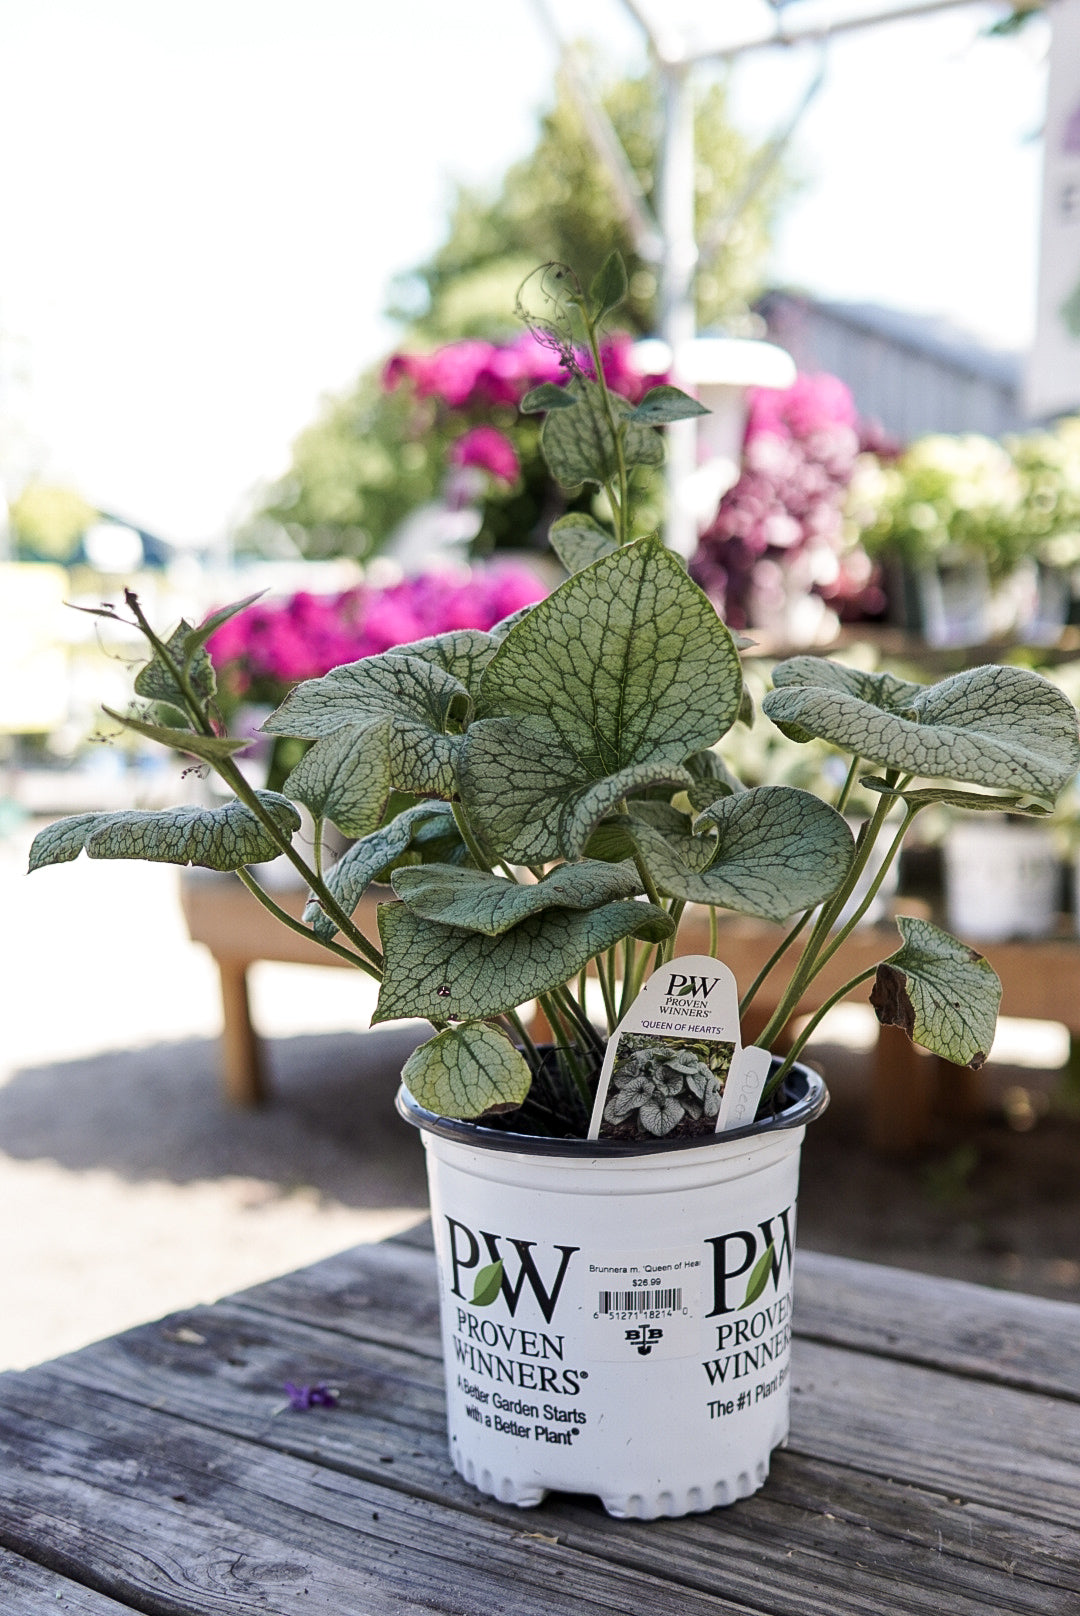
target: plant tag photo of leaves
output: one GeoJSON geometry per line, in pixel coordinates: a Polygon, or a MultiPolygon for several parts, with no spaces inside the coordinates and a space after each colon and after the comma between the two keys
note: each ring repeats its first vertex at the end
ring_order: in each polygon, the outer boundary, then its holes
{"type": "Polygon", "coordinates": [[[765,1051],[742,1048],[738,1009],[738,990],[733,973],[722,962],[702,955],[689,955],[664,963],[647,981],[609,1041],[590,1122],[589,1137],[647,1141],[713,1135],[754,1116],[771,1059],[765,1051]]]}

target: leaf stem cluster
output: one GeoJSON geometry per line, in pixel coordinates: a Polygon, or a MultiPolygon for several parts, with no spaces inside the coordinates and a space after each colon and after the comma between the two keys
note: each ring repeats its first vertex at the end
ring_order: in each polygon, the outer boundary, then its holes
{"type": "MultiPolygon", "coordinates": [[[[268,728],[315,742],[285,788],[315,813],[314,859],[292,844],[298,814],[286,797],[253,788],[233,756],[245,744],[219,732],[207,639],[246,600],[161,639],[130,591],[125,600],[153,655],[136,680],[136,694],[164,709],[122,718],[133,731],[209,763],[237,799],[225,809],[79,816],[39,833],[31,868],[77,856],[189,858],[236,872],[257,901],[282,924],[382,982],[377,1019],[424,1014],[439,1030],[410,1057],[405,1077],[415,1098],[450,1116],[479,1116],[531,1103],[542,1125],[577,1124],[590,1103],[606,1040],[588,1016],[588,973],[595,970],[609,1038],[653,971],[674,957],[687,904],[707,911],[710,955],[720,952],[719,907],[767,919],[796,916],[741,1000],[744,1016],[785,958],[794,962],[759,1038],[772,1049],[791,1025],[808,991],[866,915],[921,808],[936,800],[958,808],[1044,813],[1080,764],[1075,708],[1034,672],[1005,667],[974,668],[929,688],[803,656],[778,665],[762,711],[794,740],[821,739],[852,758],[834,804],[786,785],[743,789],[709,751],[737,720],[750,721],[736,643],[703,593],[655,535],[634,538],[631,476],[663,458],[656,427],[693,417],[702,407],[670,385],[654,386],[634,405],[609,388],[599,334],[606,316],[627,295],[625,268],[613,253],[585,292],[566,266],[550,266],[557,320],[540,327],[570,373],[569,386],[546,383],[521,400],[524,413],[546,412],[540,443],[553,475],[569,490],[591,485],[607,493],[613,530],[582,514],[554,525],[551,542],[571,577],[550,599],[477,638],[449,633],[352,664],[294,689],[268,728]],[[309,926],[288,913],[257,880],[257,865],[277,851],[291,863],[330,925],[309,926]],[[351,912],[366,883],[390,876],[402,902],[379,913],[387,956],[358,929],[351,912]],[[861,780],[879,796],[854,843],[842,817],[860,780],[864,752],[885,777],[861,780]],[[514,996],[536,998],[555,1039],[557,1067],[543,1063],[514,996]],[[359,838],[348,864],[324,870],[323,824],[351,825],[359,838]]],[[[934,1053],[977,1066],[989,1050],[1000,987],[985,960],[928,922],[900,916],[901,950],[839,985],[796,1033],[768,1088],[775,1091],[829,1008],[875,972],[896,1001],[878,1012],[910,1026],[934,1053]]]]}
{"type": "MultiPolygon", "coordinates": [[[[236,796],[258,820],[278,850],[291,862],[341,933],[354,945],[355,952],[318,935],[279,906],[246,868],[236,871],[243,883],[269,912],[292,930],[320,944],[381,981],[383,958],[381,952],[368,940],[341,907],[321,876],[321,857],[317,852],[315,868],[309,865],[266,808],[261,799],[232,758],[213,758],[208,761],[236,796]]],[[[153,630],[133,590],[125,590],[125,601],[156,657],[171,677],[195,732],[211,738],[215,733],[209,700],[200,696],[191,677],[192,658],[202,642],[197,634],[188,635],[183,656],[177,659],[168,644],[153,630]]],[[[321,845],[322,821],[316,823],[316,844],[321,845]]]]}

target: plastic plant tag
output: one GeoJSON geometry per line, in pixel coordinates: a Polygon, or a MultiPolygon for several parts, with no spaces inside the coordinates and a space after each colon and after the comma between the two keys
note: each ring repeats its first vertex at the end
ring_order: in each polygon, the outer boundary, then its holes
{"type": "Polygon", "coordinates": [[[716,959],[697,955],[680,957],[661,966],[648,980],[609,1040],[587,1137],[649,1141],[711,1135],[753,1121],[770,1064],[769,1052],[741,1044],[737,986],[732,970],[716,959]]]}
{"type": "Polygon", "coordinates": [[[736,1045],[731,1072],[724,1088],[716,1129],[718,1133],[738,1127],[749,1126],[755,1119],[763,1090],[771,1068],[772,1056],[768,1050],[753,1045],[745,1046],[736,1045]]]}

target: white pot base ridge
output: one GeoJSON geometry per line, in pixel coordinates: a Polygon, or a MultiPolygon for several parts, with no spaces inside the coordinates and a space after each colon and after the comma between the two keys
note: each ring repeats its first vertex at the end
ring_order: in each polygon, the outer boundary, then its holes
{"type": "MultiPolygon", "coordinates": [[[[726,1507],[760,1490],[769,1477],[768,1462],[759,1462],[752,1471],[744,1471],[730,1479],[688,1487],[677,1494],[670,1490],[662,1490],[653,1494],[614,1492],[597,1494],[607,1514],[616,1519],[653,1519],[705,1512],[718,1507],[726,1507]]],[[[542,1504],[551,1488],[525,1486],[509,1474],[498,1477],[490,1470],[480,1471],[472,1461],[464,1461],[453,1446],[451,1455],[455,1468],[466,1482],[501,1502],[523,1508],[534,1508],[542,1504]]],[[[787,1424],[771,1445],[772,1450],[787,1443],[787,1424]]]]}
{"type": "Polygon", "coordinates": [[[630,1144],[626,1141],[533,1138],[433,1117],[402,1091],[398,1109],[424,1132],[438,1258],[450,1449],[456,1470],[471,1484],[506,1503],[532,1508],[552,1490],[595,1494],[614,1517],[646,1519],[710,1510],[749,1495],[765,1484],[772,1451],[788,1439],[792,1286],[799,1155],[806,1124],[828,1101],[818,1075],[797,1067],[784,1109],[771,1119],[700,1142],[630,1144]]]}

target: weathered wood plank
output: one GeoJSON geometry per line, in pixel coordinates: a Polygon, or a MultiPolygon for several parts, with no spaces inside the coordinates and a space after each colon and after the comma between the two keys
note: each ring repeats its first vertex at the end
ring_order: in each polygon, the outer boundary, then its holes
{"type": "MultiPolygon", "coordinates": [[[[847,1616],[854,1612],[987,1615],[1021,1611],[1033,1616],[1073,1616],[1078,1607],[1075,1533],[1046,1533],[1040,1528],[1015,1530],[1004,1512],[938,1510],[947,1500],[921,1491],[908,1506],[907,1520],[918,1517],[918,1526],[905,1533],[889,1523],[888,1509],[910,1490],[862,1477],[855,1490],[856,1510],[849,1516],[834,1509],[844,1493],[842,1472],[821,1465],[811,1469],[778,1454],[767,1489],[731,1509],[665,1523],[658,1533],[652,1523],[619,1522],[617,1545],[608,1531],[609,1550],[628,1566],[658,1566],[667,1558],[681,1580],[696,1586],[711,1587],[722,1564],[724,1590],[752,1597],[755,1586],[771,1588],[769,1610],[813,1616],[847,1616]],[[808,1483],[818,1494],[807,1504],[808,1483]]],[[[562,1542],[595,1552],[603,1525],[575,1499],[565,1498],[551,1516],[562,1542]]]]}
{"type": "MultiPolygon", "coordinates": [[[[539,1613],[562,1608],[548,1592],[554,1537],[571,1560],[570,1578],[582,1609],[589,1591],[577,1573],[607,1559],[626,1571],[667,1580],[678,1600],[672,1610],[696,1610],[691,1591],[725,1598],[719,1609],[766,1610],[782,1616],[875,1616],[878,1612],[983,1616],[987,1610],[1037,1616],[1069,1616],[1076,1610],[1076,1538],[1031,1524],[1022,1533],[988,1512],[953,1513],[947,1533],[930,1525],[943,1500],[923,1495],[921,1522],[910,1499],[902,1526],[889,1513],[910,1489],[865,1487],[822,1466],[793,1484],[799,1461],[779,1465],[788,1479],[734,1509],[674,1522],[615,1524],[576,1500],[560,1499],[532,1515],[522,1515],[455,1483],[453,1525],[446,1526],[446,1508],[257,1449],[213,1431],[193,1432],[178,1422],[104,1394],[87,1393],[61,1426],[38,1415],[39,1406],[57,1406],[50,1377],[34,1370],[31,1385],[9,1387],[8,1410],[0,1410],[0,1442],[36,1476],[101,1485],[109,1494],[98,1506],[101,1522],[109,1521],[117,1487],[156,1508],[171,1502],[280,1538],[290,1550],[315,1539],[322,1555],[355,1555],[357,1533],[382,1545],[387,1557],[420,1551],[460,1564],[463,1578],[477,1557],[521,1572],[545,1538],[542,1591],[516,1609],[539,1613]],[[876,1521],[868,1518],[866,1503],[880,1494],[876,1521]]],[[[609,1609],[624,1609],[617,1587],[609,1609]]]]}
{"type": "Polygon", "coordinates": [[[108,1597],[0,1547],[0,1586],[4,1616],[41,1616],[44,1611],[56,1612],[60,1616],[131,1616],[134,1607],[126,1603],[120,1604],[108,1597]]]}
{"type": "MultiPolygon", "coordinates": [[[[799,1249],[796,1262],[795,1336],[944,1368],[958,1374],[1080,1401],[1080,1307],[799,1249]]],[[[235,1300],[271,1312],[388,1343],[408,1341],[417,1351],[437,1356],[440,1352],[430,1224],[378,1245],[356,1247],[303,1270],[239,1293],[235,1300]]]]}
{"type": "Polygon", "coordinates": [[[156,1508],[143,1497],[122,1497],[96,1486],[68,1480],[49,1481],[9,1464],[0,1480],[2,1538],[18,1547],[24,1543],[73,1575],[90,1575],[132,1608],[151,1616],[296,1616],[298,1608],[327,1616],[361,1610],[368,1616],[428,1616],[431,1611],[459,1611],[460,1604],[414,1597],[393,1570],[369,1565],[346,1569],[301,1546],[294,1549],[264,1534],[180,1507],[156,1508]]]}
{"type": "MultiPolygon", "coordinates": [[[[972,1565],[952,1584],[956,1597],[969,1584],[988,1606],[980,1577],[993,1576],[999,1563],[1022,1567],[1037,1583],[1068,1590],[1075,1606],[1079,1484],[1080,1414],[1073,1404],[811,1341],[796,1346],[793,1451],[777,1457],[773,1482],[763,1495],[706,1521],[740,1518],[754,1530],[779,1500],[800,1498],[807,1518],[797,1527],[772,1520],[763,1535],[811,1557],[820,1552],[843,1567],[853,1598],[862,1593],[860,1556],[879,1576],[905,1578],[905,1565],[932,1590],[940,1585],[938,1532],[953,1555],[959,1542],[972,1565]],[[852,1549],[822,1533],[814,1492],[828,1485],[831,1504],[846,1498],[844,1519],[859,1535],[852,1549]],[[1043,1538],[1031,1539],[1044,1513],[1043,1538]]],[[[331,1259],[337,1301],[318,1303],[319,1286],[294,1275],[255,1290],[263,1310],[223,1303],[99,1344],[53,1366],[60,1382],[103,1387],[291,1454],[305,1455],[421,1495],[467,1508],[476,1496],[453,1476],[445,1453],[440,1369],[429,1337],[419,1353],[363,1338],[389,1335],[370,1303],[354,1318],[344,1297],[377,1283],[389,1296],[401,1342],[432,1329],[431,1258],[416,1248],[389,1254],[384,1246],[331,1259]],[[340,1410],[270,1418],[284,1379],[328,1380],[345,1390],[340,1410]],[[328,1329],[295,1323],[281,1285],[328,1329]]],[[[832,1274],[824,1277],[849,1283],[869,1266],[847,1263],[832,1274]]],[[[613,1527],[601,1519],[590,1550],[601,1557],[613,1527]]],[[[641,1564],[663,1576],[669,1553],[641,1564]]],[[[638,1531],[619,1525],[620,1552],[638,1531]]],[[[711,1536],[704,1550],[705,1568],[719,1549],[711,1536]]],[[[697,1523],[681,1523],[664,1531],[699,1531],[697,1523]]],[[[725,1555],[735,1551],[725,1524],[725,1555]]]]}
{"type": "Polygon", "coordinates": [[[1003,1384],[1039,1390],[1080,1401],[1080,1306],[802,1250],[796,1257],[794,1330],[800,1336],[941,1367],[1003,1384]]]}
{"type": "MultiPolygon", "coordinates": [[[[1075,1403],[820,1343],[798,1339],[793,1362],[793,1445],[800,1453],[993,1505],[1008,1496],[1014,1508],[1070,1526],[1080,1523],[1080,1407],[1075,1403]]],[[[405,1448],[419,1429],[440,1441],[442,1370],[437,1358],[407,1348],[362,1341],[363,1319],[354,1321],[356,1334],[298,1325],[285,1314],[222,1303],[122,1335],[59,1361],[56,1368],[87,1385],[100,1384],[147,1401],[161,1398],[189,1419],[225,1421],[224,1427],[297,1452],[297,1424],[279,1420],[271,1430],[267,1412],[285,1379],[350,1385],[357,1428],[346,1435],[341,1421],[325,1434],[346,1450],[335,1452],[335,1462],[348,1464],[353,1442],[366,1454],[373,1439],[405,1448]],[[189,1330],[205,1336],[207,1345],[194,1348],[172,1338],[189,1330]]],[[[416,1287],[409,1285],[396,1305],[403,1308],[416,1287]]],[[[397,1254],[424,1260],[423,1252],[397,1254]]]]}
{"type": "MultiPolygon", "coordinates": [[[[384,1479],[389,1465],[409,1464],[412,1483],[439,1498],[453,1474],[447,1453],[442,1365],[440,1361],[221,1303],[214,1307],[191,1310],[95,1344],[32,1372],[40,1384],[55,1386],[53,1396],[68,1405],[88,1390],[100,1389],[204,1427],[230,1433],[286,1453],[384,1479]],[[325,1383],[341,1391],[338,1408],[275,1412],[285,1401],[285,1382],[303,1385],[325,1383]]],[[[5,1397],[10,1376],[0,1376],[0,1403],[5,1397]]]]}
{"type": "Polygon", "coordinates": [[[389,1345],[405,1344],[421,1355],[442,1358],[433,1250],[396,1241],[356,1247],[294,1272],[250,1288],[228,1299],[255,1309],[389,1345]]]}
{"type": "Polygon", "coordinates": [[[407,1245],[430,1252],[434,1250],[434,1239],[431,1219],[427,1218],[419,1222],[412,1227],[388,1238],[383,1244],[394,1245],[407,1245]]]}
{"type": "Polygon", "coordinates": [[[910,1545],[940,1554],[944,1545],[993,1569],[1045,1581],[1074,1593],[1080,1590],[1080,1538],[1077,1529],[1015,1512],[1007,1498],[992,1506],[884,1478],[869,1478],[859,1471],[785,1451],[776,1453],[767,1490],[760,1495],[763,1511],[780,1507],[809,1510],[825,1518],[845,1521],[864,1534],[872,1534],[875,1554],[885,1539],[896,1539],[902,1558],[910,1545]]]}
{"type": "Polygon", "coordinates": [[[810,1341],[798,1341],[793,1354],[791,1447],[801,1453],[992,1506],[1007,1498],[1012,1508],[1072,1528],[1080,1527],[1080,1406],[1042,1394],[942,1374],[932,1368],[883,1359],[810,1341]]]}
{"type": "Polygon", "coordinates": [[[81,1560],[98,1583],[134,1591],[157,1616],[203,1616],[203,1612],[320,1610],[340,1612],[504,1612],[508,1616],[639,1616],[645,1609],[666,1616],[754,1616],[762,1605],[668,1584],[657,1576],[569,1549],[515,1510],[469,1514],[205,1430],[195,1432],[177,1421],[112,1397],[89,1393],[63,1424],[39,1415],[36,1387],[11,1385],[0,1413],[0,1439],[6,1458],[0,1470],[0,1533],[10,1546],[47,1539],[57,1565],[69,1563],[79,1541],[81,1560]]]}
{"type": "MultiPolygon", "coordinates": [[[[879,1564],[892,1563],[890,1545],[878,1542],[899,1502],[907,1502],[913,1522],[913,1560],[921,1553],[931,1592],[937,1585],[938,1534],[951,1509],[964,1553],[976,1562],[1025,1561],[1019,1546],[1025,1544],[1040,1578],[1072,1587],[1060,1568],[1080,1560],[1075,1530],[1080,1486],[1073,1436],[1064,1433],[1055,1453],[1025,1461],[1012,1445],[1059,1434],[1054,1402],[1005,1388],[959,1385],[978,1399],[974,1413],[961,1406],[957,1427],[949,1424],[955,1402],[951,1380],[934,1372],[800,1342],[796,1348],[794,1452],[776,1457],[776,1475],[798,1490],[800,1475],[828,1475],[820,1456],[827,1455],[842,1480],[829,1483],[853,1518],[858,1497],[882,1500],[870,1529],[879,1564]],[[897,1401],[888,1391],[896,1368],[922,1383],[897,1401]],[[1017,1525],[1015,1538],[1002,1537],[1001,1498],[1008,1498],[1017,1525]],[[957,1458],[933,1468],[922,1449],[933,1445],[957,1458]],[[816,1405],[818,1382],[828,1394],[824,1409],[816,1405]],[[938,1490],[915,1498],[915,1482],[938,1490]],[[1044,1541],[1038,1534],[1043,1508],[1048,1505],[1044,1541]],[[861,1465],[865,1473],[853,1480],[849,1464],[861,1465]],[[817,1354],[807,1378],[804,1356],[817,1354]],[[969,1501],[961,1507],[947,1504],[959,1494],[969,1501]]],[[[59,1386],[71,1379],[155,1405],[212,1429],[231,1432],[289,1454],[308,1457],[460,1507],[475,1506],[476,1496],[453,1476],[446,1454],[439,1369],[431,1360],[220,1304],[162,1327],[146,1326],[49,1366],[59,1386]],[[339,1409],[270,1417],[284,1379],[299,1375],[308,1380],[326,1379],[344,1389],[339,1409]],[[177,1338],[189,1331],[204,1338],[202,1346],[177,1338]]],[[[839,1564],[857,1566],[869,1551],[865,1523],[852,1549],[830,1540],[828,1552],[839,1564]]],[[[772,1483],[763,1495],[738,1507],[742,1516],[768,1515],[775,1489],[772,1483]]],[[[798,1534],[773,1522],[764,1534],[790,1547],[798,1534]]],[[[820,1521],[800,1525],[808,1551],[815,1552],[820,1521]]],[[[801,1490],[802,1507],[812,1512],[814,1483],[808,1478],[801,1490]]],[[[907,1549],[897,1549],[896,1574],[901,1575],[907,1549]]],[[[66,1401],[63,1392],[44,1393],[54,1404],[66,1401]]],[[[964,1573],[979,1587],[979,1572],[964,1573]]]]}

